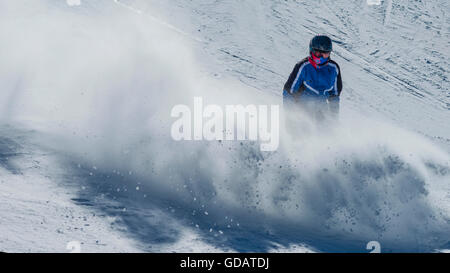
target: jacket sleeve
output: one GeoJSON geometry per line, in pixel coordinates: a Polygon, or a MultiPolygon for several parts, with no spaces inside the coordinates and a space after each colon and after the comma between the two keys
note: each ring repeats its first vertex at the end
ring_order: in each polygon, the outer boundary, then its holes
{"type": "MultiPolygon", "coordinates": [[[[336,87],[334,91],[334,93],[338,96],[340,96],[343,87],[341,75],[341,71],[339,66],[336,62],[332,61],[331,62],[336,66],[337,70],[336,87]]],[[[334,98],[336,95],[333,95],[334,98]]]]}
{"type": "Polygon", "coordinates": [[[339,73],[338,71],[337,82],[337,88],[338,96],[340,96],[343,86],[342,82],[341,73],[340,67],[337,64],[338,69],[339,73]]]}
{"type": "Polygon", "coordinates": [[[329,103],[330,110],[334,113],[338,114],[339,112],[340,95],[342,91],[343,85],[342,83],[341,72],[339,65],[337,63],[333,62],[336,65],[338,72],[336,80],[336,89],[334,93],[336,94],[337,92],[337,95],[333,95],[328,99],[329,103]]]}
{"type": "Polygon", "coordinates": [[[293,85],[298,73],[300,66],[300,65],[301,64],[297,63],[294,68],[285,84],[284,85],[283,92],[283,96],[287,96],[292,95],[291,91],[292,85],[293,85]]]}
{"type": "Polygon", "coordinates": [[[301,88],[301,86],[297,86],[296,90],[294,90],[295,84],[296,86],[298,82],[303,82],[302,75],[304,74],[300,70],[304,61],[304,60],[295,65],[289,77],[284,86],[283,91],[283,98],[289,100],[294,100],[300,94],[298,94],[301,88]]]}

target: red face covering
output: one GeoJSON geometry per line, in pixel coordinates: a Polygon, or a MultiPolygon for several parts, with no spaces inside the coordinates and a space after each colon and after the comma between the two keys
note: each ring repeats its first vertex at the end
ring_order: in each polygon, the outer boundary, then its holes
{"type": "Polygon", "coordinates": [[[311,64],[312,63],[314,67],[318,67],[316,66],[324,64],[329,60],[329,57],[325,58],[321,55],[323,54],[319,52],[311,52],[309,60],[311,64]]]}

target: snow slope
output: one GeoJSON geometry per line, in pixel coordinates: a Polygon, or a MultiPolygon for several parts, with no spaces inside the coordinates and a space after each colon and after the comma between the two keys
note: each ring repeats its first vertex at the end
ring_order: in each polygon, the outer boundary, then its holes
{"type": "Polygon", "coordinates": [[[364,113],[379,115],[394,121],[399,125],[422,133],[449,149],[449,125],[445,122],[449,117],[449,83],[449,45],[450,34],[448,13],[450,9],[448,1],[382,1],[380,5],[367,5],[365,1],[358,0],[352,1],[238,1],[179,1],[171,2],[154,0],[149,4],[145,1],[127,1],[143,9],[159,7],[153,14],[166,17],[176,28],[186,26],[192,35],[203,40],[207,51],[218,59],[222,70],[228,71],[245,83],[259,89],[277,93],[296,62],[307,54],[310,37],[317,33],[328,34],[335,42],[334,58],[341,66],[346,94],[343,98],[345,107],[355,108],[364,113]]]}
{"type": "Polygon", "coordinates": [[[367,5],[365,1],[130,1],[73,1],[46,0],[31,4],[27,1],[2,2],[0,8],[0,71],[2,75],[0,111],[2,124],[0,152],[1,165],[0,251],[66,251],[66,243],[73,240],[82,242],[82,251],[284,251],[365,252],[367,242],[375,240],[381,243],[382,251],[432,251],[449,248],[450,186],[450,142],[449,113],[448,50],[449,38],[448,3],[444,1],[384,1],[379,5],[367,5]],[[274,153],[262,153],[253,143],[175,142],[170,139],[170,108],[179,103],[192,104],[193,95],[201,95],[209,102],[219,104],[233,103],[276,104],[281,102],[280,89],[295,63],[306,55],[308,40],[316,33],[329,34],[335,42],[333,57],[341,66],[344,83],[340,124],[324,132],[300,117],[307,126],[297,133],[301,138],[283,137],[280,149],[274,153]]]}

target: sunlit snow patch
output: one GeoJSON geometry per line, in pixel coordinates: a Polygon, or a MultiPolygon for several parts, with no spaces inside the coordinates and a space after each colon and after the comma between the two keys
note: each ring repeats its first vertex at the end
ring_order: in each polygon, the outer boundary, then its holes
{"type": "Polygon", "coordinates": [[[77,6],[81,5],[81,0],[66,0],[66,3],[70,6],[77,6]]]}
{"type": "Polygon", "coordinates": [[[367,0],[367,4],[370,5],[380,5],[381,4],[381,0],[367,0]]]}
{"type": "Polygon", "coordinates": [[[309,246],[302,244],[290,244],[289,246],[285,246],[275,243],[274,242],[274,247],[268,250],[268,252],[273,253],[317,253],[318,251],[309,246]]]}

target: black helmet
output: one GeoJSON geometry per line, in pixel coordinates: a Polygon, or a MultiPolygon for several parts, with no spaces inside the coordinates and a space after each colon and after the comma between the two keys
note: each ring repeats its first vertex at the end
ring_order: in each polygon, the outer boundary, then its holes
{"type": "Polygon", "coordinates": [[[309,47],[310,52],[316,51],[325,52],[331,52],[332,50],[332,41],[328,36],[322,35],[318,35],[314,37],[313,37],[310,42],[309,47]]]}

